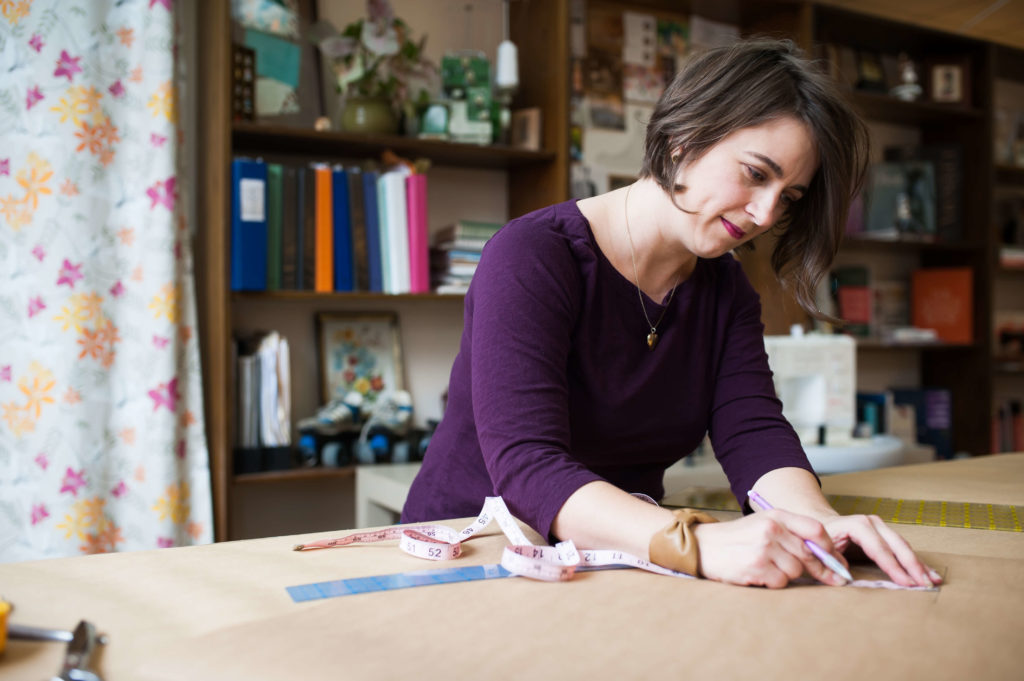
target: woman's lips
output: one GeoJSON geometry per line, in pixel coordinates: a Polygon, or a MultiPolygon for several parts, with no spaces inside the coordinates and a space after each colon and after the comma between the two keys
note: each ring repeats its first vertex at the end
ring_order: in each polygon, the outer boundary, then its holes
{"type": "Polygon", "coordinates": [[[745,236],[745,232],[743,231],[735,225],[724,218],[721,218],[722,223],[727,231],[733,238],[737,239],[741,239],[745,236]]]}

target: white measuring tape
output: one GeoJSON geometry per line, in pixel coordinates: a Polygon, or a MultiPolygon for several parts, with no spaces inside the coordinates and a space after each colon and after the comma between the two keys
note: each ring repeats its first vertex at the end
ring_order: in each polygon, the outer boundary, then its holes
{"type": "Polygon", "coordinates": [[[419,525],[408,527],[393,527],[370,532],[356,533],[338,538],[321,540],[293,546],[295,551],[338,547],[361,543],[371,543],[398,539],[400,548],[408,554],[424,559],[438,561],[455,559],[461,555],[461,543],[470,539],[495,520],[511,543],[503,549],[501,566],[512,574],[545,581],[565,581],[571,579],[577,569],[584,569],[614,566],[633,567],[668,576],[695,578],[691,575],[662,567],[622,551],[610,550],[578,550],[570,539],[552,546],[536,546],[529,541],[516,522],[501,497],[488,497],[477,519],[459,533],[444,525],[419,525]]]}

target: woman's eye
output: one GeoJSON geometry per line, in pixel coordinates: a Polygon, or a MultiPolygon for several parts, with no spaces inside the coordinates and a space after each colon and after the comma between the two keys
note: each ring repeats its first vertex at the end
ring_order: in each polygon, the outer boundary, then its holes
{"type": "Polygon", "coordinates": [[[752,166],[746,166],[748,173],[752,179],[758,182],[762,182],[766,179],[765,175],[752,166]]]}

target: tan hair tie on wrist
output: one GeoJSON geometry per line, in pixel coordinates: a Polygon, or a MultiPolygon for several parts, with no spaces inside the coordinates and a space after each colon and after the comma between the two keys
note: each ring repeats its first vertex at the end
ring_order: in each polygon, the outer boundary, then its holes
{"type": "Polygon", "coordinates": [[[714,523],[718,520],[706,513],[692,509],[678,509],[673,512],[675,520],[653,535],[649,545],[649,557],[651,562],[664,567],[695,576],[701,576],[699,546],[691,526],[701,523],[714,523]]]}

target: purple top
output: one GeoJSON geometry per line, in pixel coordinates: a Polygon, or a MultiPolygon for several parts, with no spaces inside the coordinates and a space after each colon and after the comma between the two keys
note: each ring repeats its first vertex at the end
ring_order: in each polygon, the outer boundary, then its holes
{"type": "MultiPolygon", "coordinates": [[[[477,515],[486,496],[501,495],[512,513],[544,536],[566,499],[583,484],[603,479],[624,490],[662,498],[664,470],[696,449],[706,432],[742,508],[755,481],[769,470],[789,466],[811,469],[794,430],[782,416],[764,349],[759,297],[731,254],[711,260],[699,259],[691,276],[678,287],[658,328],[660,339],[653,352],[646,345],[647,326],[634,282],[622,276],[603,255],[574,200],[535,211],[509,223],[488,242],[466,298],[464,331],[451,374],[447,411],[430,442],[423,465],[408,494],[401,521],[420,522],[477,515]]],[[[648,316],[656,321],[666,307],[644,296],[648,316]]]]}

